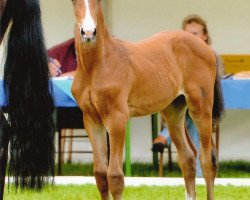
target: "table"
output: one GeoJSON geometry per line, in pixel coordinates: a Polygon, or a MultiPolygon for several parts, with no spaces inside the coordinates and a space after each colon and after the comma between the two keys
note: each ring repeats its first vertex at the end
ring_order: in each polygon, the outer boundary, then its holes
{"type": "MultiPolygon", "coordinates": [[[[232,78],[227,78],[229,79],[224,79],[221,81],[222,85],[223,94],[225,102],[225,108],[228,109],[250,109],[250,79],[244,80],[236,80],[232,78]]],[[[70,90],[72,83],[73,80],[68,78],[63,78],[65,79],[52,79],[53,90],[55,103],[55,107],[78,107],[72,95],[70,90]]],[[[3,89],[2,85],[4,81],[0,80],[0,106],[4,106],[5,105],[4,100],[4,95],[3,89]]]]}
{"type": "MultiPolygon", "coordinates": [[[[55,107],[62,107],[66,108],[73,107],[78,107],[72,95],[70,90],[72,83],[73,80],[68,78],[60,79],[53,78],[51,81],[52,81],[53,94],[54,98],[55,107]]],[[[5,101],[5,97],[3,89],[3,80],[0,79],[0,106],[6,106],[5,101]]]]}
{"type": "Polygon", "coordinates": [[[236,80],[231,77],[232,78],[224,79],[222,81],[222,88],[225,104],[225,109],[233,110],[235,109],[246,110],[250,109],[250,79],[242,79],[236,80]]]}
{"type": "MultiPolygon", "coordinates": [[[[236,80],[231,77],[221,81],[223,93],[225,104],[225,109],[250,109],[250,79],[244,80],[236,80]]],[[[72,95],[70,90],[72,83],[72,79],[65,78],[61,79],[52,79],[54,99],[55,101],[55,106],[58,108],[76,108],[78,107],[72,95]]],[[[126,150],[125,161],[125,175],[130,177],[131,173],[130,148],[130,123],[128,123],[126,130],[126,142],[125,146],[126,150]]],[[[152,115],[152,130],[153,134],[157,134],[157,119],[156,115],[152,115]]],[[[2,80],[0,80],[0,105],[4,107],[4,95],[2,87],[2,80]]],[[[70,126],[66,128],[71,128],[70,126]]]]}

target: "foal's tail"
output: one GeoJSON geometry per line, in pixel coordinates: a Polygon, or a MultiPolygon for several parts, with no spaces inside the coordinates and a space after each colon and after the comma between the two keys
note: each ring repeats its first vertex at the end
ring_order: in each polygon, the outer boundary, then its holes
{"type": "Polygon", "coordinates": [[[9,25],[10,27],[7,44],[4,77],[4,87],[7,100],[6,104],[8,105],[9,120],[11,127],[10,152],[9,171],[9,175],[14,176],[14,181],[16,186],[40,189],[43,185],[49,181],[48,176],[54,175],[54,126],[52,118],[53,106],[53,101],[50,92],[49,73],[48,69],[46,49],[44,43],[39,0],[7,0],[5,8],[0,19],[1,30],[0,43],[9,25]]]}
{"type": "Polygon", "coordinates": [[[219,74],[218,73],[218,69],[217,67],[217,72],[214,87],[214,96],[213,111],[212,115],[214,120],[220,121],[223,115],[224,111],[224,100],[222,92],[221,83],[221,79],[219,74]]]}

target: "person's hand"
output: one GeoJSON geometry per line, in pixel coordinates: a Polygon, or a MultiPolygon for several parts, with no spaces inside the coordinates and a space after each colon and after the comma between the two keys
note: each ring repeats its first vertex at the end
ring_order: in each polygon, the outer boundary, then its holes
{"type": "Polygon", "coordinates": [[[49,61],[49,65],[48,63],[49,67],[49,70],[52,77],[54,77],[58,76],[62,73],[60,69],[61,67],[61,66],[60,62],[56,59],[54,59],[50,58],[49,61]]]}

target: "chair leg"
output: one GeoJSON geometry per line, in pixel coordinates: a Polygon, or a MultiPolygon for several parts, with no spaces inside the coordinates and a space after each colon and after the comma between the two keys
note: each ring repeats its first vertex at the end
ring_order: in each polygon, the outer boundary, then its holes
{"type": "Polygon", "coordinates": [[[65,138],[67,131],[67,129],[62,129],[61,132],[61,162],[63,165],[64,161],[64,157],[65,147],[65,143],[66,139],[65,138]]]}
{"type": "Polygon", "coordinates": [[[159,166],[159,177],[163,177],[163,153],[160,153],[159,166]]]}
{"type": "Polygon", "coordinates": [[[10,134],[11,134],[10,130],[10,126],[9,126],[1,109],[0,107],[0,200],[3,200],[3,198],[5,182],[6,169],[8,157],[8,146],[10,138],[10,134]]]}
{"type": "MultiPolygon", "coordinates": [[[[173,170],[172,155],[171,144],[167,147],[168,149],[168,168],[171,173],[173,170]]],[[[163,159],[163,153],[160,153],[159,166],[159,176],[162,177],[163,177],[163,166],[164,168],[163,159]]]]}
{"type": "Polygon", "coordinates": [[[68,129],[69,131],[69,141],[68,156],[67,163],[71,163],[72,161],[72,154],[73,140],[73,129],[68,129]]]}

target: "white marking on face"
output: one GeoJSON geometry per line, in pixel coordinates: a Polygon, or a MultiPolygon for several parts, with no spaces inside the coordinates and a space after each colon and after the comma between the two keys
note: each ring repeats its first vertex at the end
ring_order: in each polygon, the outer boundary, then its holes
{"type": "Polygon", "coordinates": [[[82,23],[82,27],[81,27],[84,31],[88,32],[86,31],[94,31],[96,27],[95,23],[91,15],[90,11],[89,0],[84,0],[86,11],[86,13],[82,23]]]}

